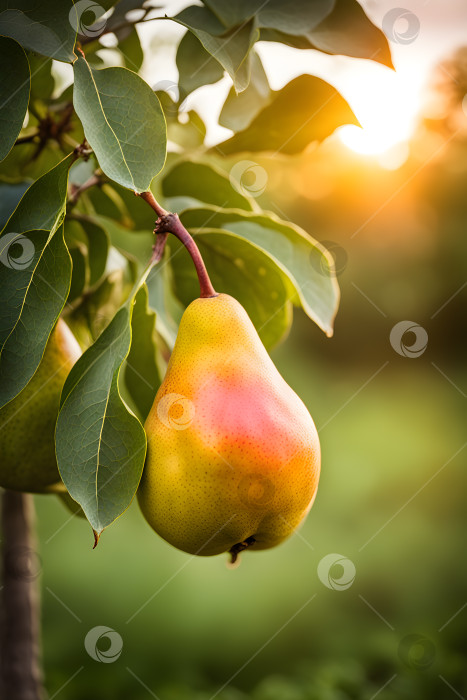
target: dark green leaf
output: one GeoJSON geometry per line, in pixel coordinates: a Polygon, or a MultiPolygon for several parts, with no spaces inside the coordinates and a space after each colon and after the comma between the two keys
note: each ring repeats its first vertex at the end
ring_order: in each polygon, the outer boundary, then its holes
{"type": "Polygon", "coordinates": [[[273,92],[269,103],[255,118],[246,130],[238,133],[217,147],[225,154],[248,151],[272,151],[276,153],[295,154],[301,152],[312,142],[324,140],[338,127],[344,124],[359,124],[347,102],[333,87],[321,79],[308,75],[301,75],[293,80],[280,90],[273,92]]]}
{"type": "Polygon", "coordinates": [[[34,374],[40,362],[50,334],[67,298],[71,275],[71,260],[63,238],[63,226],[53,235],[46,231],[29,231],[10,240],[7,233],[0,238],[0,284],[5,297],[2,304],[1,318],[2,330],[0,362],[0,407],[12,400],[26,385],[34,374]],[[21,246],[20,256],[16,257],[14,252],[15,244],[21,246]],[[25,270],[14,266],[28,263],[25,270]],[[23,306],[17,306],[20,300],[23,306]]]}
{"type": "Polygon", "coordinates": [[[94,344],[89,347],[74,366],[65,383],[61,399],[61,407],[56,428],[56,451],[59,470],[66,487],[72,498],[80,504],[95,533],[96,541],[103,530],[128,508],[139,484],[146,452],[146,437],[141,423],[127,408],[121,398],[118,387],[118,379],[121,366],[130,351],[132,299],[121,308],[94,344]]]}
{"type": "Polygon", "coordinates": [[[197,231],[206,225],[227,230],[244,238],[263,250],[277,265],[283,271],[290,297],[295,303],[300,303],[307,315],[330,337],[333,332],[333,322],[339,302],[339,288],[333,272],[333,260],[324,247],[298,227],[280,220],[272,214],[258,214],[233,210],[216,211],[212,208],[186,210],[180,216],[186,228],[197,231]]]}
{"type": "Polygon", "coordinates": [[[309,31],[323,20],[332,10],[335,0],[296,0],[292,3],[286,3],[282,0],[238,0],[222,3],[217,0],[202,0],[226,27],[236,26],[254,17],[256,24],[259,28],[269,27],[274,28],[289,34],[300,34],[304,31],[309,31]]]}
{"type": "Polygon", "coordinates": [[[101,278],[105,271],[109,247],[109,238],[105,229],[96,223],[88,219],[82,219],[81,224],[87,236],[89,279],[89,285],[93,287],[101,278]]]}
{"type": "Polygon", "coordinates": [[[349,56],[374,60],[392,68],[393,66],[388,42],[383,32],[370,21],[360,4],[355,0],[335,0],[335,7],[331,14],[308,35],[313,47],[331,54],[343,54],[349,56]]]}
{"type": "Polygon", "coordinates": [[[237,95],[233,87],[230,91],[221,111],[219,118],[219,124],[236,132],[246,129],[254,118],[270,101],[272,94],[264,68],[260,59],[256,52],[252,49],[251,58],[251,76],[249,85],[243,92],[237,95]]]}
{"type": "Polygon", "coordinates": [[[75,85],[74,90],[74,103],[76,111],[83,124],[86,137],[97,157],[101,168],[108,177],[127,188],[140,192],[148,190],[151,181],[164,165],[166,153],[166,128],[165,119],[158,99],[149,86],[136,74],[124,68],[116,67],[93,71],[81,56],[74,64],[75,85]]]}
{"type": "Polygon", "coordinates": [[[71,272],[71,261],[63,237],[63,229],[57,230],[63,217],[66,197],[67,175],[71,160],[69,156],[32,185],[26,192],[5,226],[0,237],[0,286],[2,290],[2,303],[0,307],[0,407],[10,401],[24,388],[34,374],[41,359],[49,336],[66,300],[70,284],[71,272]]]}
{"type": "Polygon", "coordinates": [[[70,303],[80,296],[87,285],[88,274],[87,259],[87,252],[85,247],[81,244],[76,244],[72,246],[68,245],[68,247],[72,262],[72,275],[70,287],[67,299],[67,302],[70,303]]]}
{"type": "Polygon", "coordinates": [[[30,181],[22,182],[16,184],[0,184],[0,229],[2,229],[19,202],[24,193],[30,185],[30,181]]]}
{"type": "Polygon", "coordinates": [[[254,19],[244,23],[239,27],[228,30],[207,7],[191,6],[186,8],[173,19],[187,28],[199,39],[206,51],[214,57],[230,75],[236,89],[239,93],[247,87],[250,75],[249,70],[249,63],[246,59],[254,43],[259,37],[259,32],[255,25],[254,19]]]}
{"type": "Polygon", "coordinates": [[[299,49],[316,49],[331,54],[338,54],[373,60],[393,68],[389,46],[386,38],[379,28],[371,22],[357,0],[335,0],[334,9],[319,25],[310,30],[296,34],[288,33],[283,30],[268,28],[261,29],[261,40],[280,42],[299,49]]]}
{"type": "Polygon", "coordinates": [[[118,31],[116,36],[119,40],[118,49],[123,55],[126,67],[135,72],[138,72],[143,62],[144,56],[139,37],[136,28],[133,27],[126,35],[120,38],[118,31]]]}
{"type": "Polygon", "coordinates": [[[130,352],[125,363],[124,374],[125,384],[142,420],[145,420],[151,408],[157,391],[162,381],[157,355],[156,330],[155,324],[156,314],[148,306],[148,289],[144,284],[136,295],[131,324],[132,332],[132,340],[130,352]]]}
{"type": "Polygon", "coordinates": [[[43,101],[50,99],[55,87],[55,80],[51,72],[52,64],[51,59],[29,51],[27,54],[31,75],[31,79],[30,102],[43,101]]]}
{"type": "Polygon", "coordinates": [[[224,207],[245,209],[251,211],[253,207],[251,200],[234,189],[229,179],[222,172],[211,165],[189,161],[182,161],[174,166],[162,180],[162,190],[164,197],[173,197],[186,196],[202,202],[224,207]]]}
{"type": "Polygon", "coordinates": [[[201,86],[218,82],[224,76],[224,68],[215,58],[208,53],[199,40],[191,31],[187,31],[180,42],[177,50],[176,59],[176,63],[179,73],[179,79],[180,99],[181,101],[189,94],[201,86]]]}
{"type": "Polygon", "coordinates": [[[25,48],[64,62],[72,62],[76,57],[73,51],[78,23],[79,6],[74,6],[72,0],[60,0],[60,2],[43,2],[43,0],[0,0],[0,34],[13,38],[25,48]]]}
{"type": "MultiPolygon", "coordinates": [[[[243,305],[255,326],[265,346],[270,348],[276,345],[289,330],[292,319],[292,306],[282,271],[272,259],[262,249],[241,237],[226,230],[204,229],[194,236],[207,267],[214,287],[216,291],[231,294],[243,305]]],[[[199,283],[191,260],[185,250],[173,257],[172,263],[176,293],[186,306],[199,295],[199,283]]],[[[171,249],[178,250],[180,243],[170,240],[171,249]]]]}
{"type": "Polygon", "coordinates": [[[0,161],[5,158],[13,146],[22,127],[29,100],[30,80],[29,64],[24,51],[16,41],[0,36],[0,63],[1,67],[0,82],[0,161]]]}

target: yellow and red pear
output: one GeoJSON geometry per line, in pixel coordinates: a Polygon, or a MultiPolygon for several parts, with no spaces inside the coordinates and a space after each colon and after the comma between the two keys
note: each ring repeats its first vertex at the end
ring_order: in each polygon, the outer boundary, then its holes
{"type": "Polygon", "coordinates": [[[0,486],[6,489],[35,492],[41,492],[60,480],[56,459],[54,434],[61,393],[66,378],[71,368],[81,354],[80,346],[72,332],[63,320],[59,319],[50,336],[41,361],[33,377],[20,393],[0,410],[0,486]]]}
{"type": "Polygon", "coordinates": [[[190,554],[214,555],[230,551],[234,557],[243,549],[261,550],[275,546],[292,534],[306,516],[316,495],[320,469],[320,446],[315,426],[307,408],[278,372],[269,356],[244,308],[230,295],[221,294],[194,300],[184,313],[166,375],[145,424],[148,441],[148,455],[138,494],[141,509],[151,527],[169,543],[190,554]]]}

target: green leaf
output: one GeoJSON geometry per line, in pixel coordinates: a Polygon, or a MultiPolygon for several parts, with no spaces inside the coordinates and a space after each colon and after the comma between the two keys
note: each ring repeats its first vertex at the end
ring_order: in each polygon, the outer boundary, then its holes
{"type": "Polygon", "coordinates": [[[16,207],[24,193],[30,185],[30,181],[23,182],[20,182],[16,184],[0,184],[0,229],[4,229],[3,228],[11,214],[16,207]]]}
{"type": "Polygon", "coordinates": [[[251,58],[251,77],[249,85],[243,92],[237,95],[233,87],[230,91],[221,111],[219,118],[219,124],[236,132],[246,129],[254,118],[270,101],[272,94],[261,60],[255,51],[252,49],[251,58]]]}
{"type": "Polygon", "coordinates": [[[142,420],[145,420],[151,408],[162,379],[159,367],[155,324],[156,314],[148,306],[148,290],[145,284],[137,291],[131,324],[132,332],[132,341],[131,348],[124,367],[124,376],[125,384],[142,420]]]}
{"type": "Polygon", "coordinates": [[[283,32],[291,34],[300,34],[304,31],[309,31],[323,20],[332,10],[335,0],[297,0],[284,6],[284,0],[246,0],[235,0],[235,2],[225,2],[221,3],[217,0],[202,0],[226,27],[236,26],[254,17],[256,24],[259,28],[269,27],[278,29],[283,32]]]}
{"type": "Polygon", "coordinates": [[[324,140],[338,127],[344,124],[359,124],[347,102],[333,87],[321,79],[308,75],[301,75],[293,80],[280,90],[273,92],[269,103],[254,119],[246,130],[238,133],[218,146],[222,153],[227,154],[248,151],[272,151],[276,153],[295,154],[301,152],[312,142],[324,140]]]}
{"type": "Polygon", "coordinates": [[[4,159],[11,150],[22,127],[29,100],[30,80],[30,73],[28,61],[24,51],[16,41],[0,36],[0,63],[1,67],[0,84],[0,160],[4,159]]]}
{"type": "Polygon", "coordinates": [[[167,246],[164,256],[161,262],[152,269],[147,279],[149,302],[150,307],[156,312],[156,329],[165,342],[168,348],[172,349],[175,343],[178,329],[178,325],[182,316],[184,309],[182,305],[173,292],[174,287],[173,272],[171,265],[172,262],[168,247],[167,246]]]}
{"type": "Polygon", "coordinates": [[[282,271],[290,293],[289,297],[296,303],[300,303],[306,314],[330,337],[333,332],[333,321],[336,314],[340,296],[339,289],[333,270],[333,260],[322,245],[297,226],[280,220],[273,214],[258,214],[233,210],[216,210],[207,207],[202,209],[185,210],[180,217],[185,226],[193,232],[200,230],[208,222],[208,226],[224,229],[244,238],[254,244],[270,257],[282,271]]]}
{"type": "Polygon", "coordinates": [[[288,33],[283,29],[265,28],[261,29],[261,40],[280,42],[299,49],[316,49],[331,54],[337,54],[372,60],[376,61],[393,69],[393,65],[388,42],[382,31],[371,22],[357,0],[335,0],[333,10],[316,27],[297,33],[288,33]]]}
{"type": "Polygon", "coordinates": [[[190,30],[201,43],[206,51],[214,57],[229,74],[234,84],[235,89],[240,92],[247,87],[250,75],[249,62],[246,60],[252,46],[259,37],[259,32],[255,25],[254,19],[243,23],[237,28],[227,29],[207,7],[189,6],[172,19],[190,30]]]}
{"type": "Polygon", "coordinates": [[[55,88],[55,80],[52,74],[52,60],[48,58],[29,51],[27,54],[31,76],[30,102],[40,101],[42,102],[50,99],[55,88]]]}
{"type": "Polygon", "coordinates": [[[70,303],[80,296],[81,296],[87,284],[88,275],[87,258],[87,253],[86,248],[81,244],[77,243],[72,246],[67,245],[72,262],[72,275],[70,287],[67,299],[67,302],[70,303]]]}
{"type": "Polygon", "coordinates": [[[252,200],[244,196],[235,189],[223,172],[211,165],[189,161],[182,161],[175,165],[162,180],[162,192],[165,197],[190,197],[196,200],[221,207],[238,208],[251,211],[253,207],[252,200]]]}
{"type": "Polygon", "coordinates": [[[166,127],[165,120],[159,101],[149,86],[139,76],[125,68],[116,67],[93,71],[82,56],[74,64],[74,106],[83,125],[86,138],[94,151],[101,168],[108,177],[127,188],[140,192],[148,190],[152,179],[163,167],[166,155],[166,127]]]}
{"type": "Polygon", "coordinates": [[[181,40],[177,50],[176,59],[176,63],[179,73],[180,102],[192,92],[201,86],[216,83],[224,76],[224,68],[215,58],[208,53],[199,40],[191,31],[187,31],[181,40]]]}
{"type": "MultiPolygon", "coordinates": [[[[194,235],[210,275],[215,291],[228,293],[234,297],[243,305],[255,326],[264,345],[269,348],[278,344],[289,330],[292,319],[292,305],[282,271],[272,259],[259,247],[236,234],[226,230],[204,229],[194,235]]],[[[183,251],[173,257],[172,262],[176,294],[186,306],[199,295],[199,284],[191,259],[183,251]]],[[[169,245],[178,253],[181,244],[171,240],[169,245]]]]}
{"type": "Polygon", "coordinates": [[[87,236],[89,276],[89,285],[92,286],[99,282],[105,272],[110,243],[108,234],[104,228],[90,219],[83,218],[80,222],[87,236]]]}
{"type": "Polygon", "coordinates": [[[76,57],[73,51],[78,23],[77,6],[74,6],[72,0],[60,0],[60,2],[43,2],[43,0],[0,0],[0,34],[14,39],[25,48],[57,60],[65,62],[72,62],[76,57]]]}
{"type": "Polygon", "coordinates": [[[203,145],[206,134],[206,127],[200,116],[193,109],[183,115],[189,119],[183,124],[177,119],[170,120],[168,124],[168,139],[182,147],[183,152],[191,150],[197,150],[203,145]]]}
{"type": "Polygon", "coordinates": [[[9,219],[0,236],[0,286],[2,290],[2,303],[0,307],[0,407],[12,400],[26,385],[32,377],[40,362],[49,336],[67,298],[71,275],[71,260],[63,238],[63,228],[57,230],[63,217],[66,198],[67,176],[72,158],[68,157],[33,184],[24,194],[18,206],[9,219]]]}
{"type": "Polygon", "coordinates": [[[135,27],[132,27],[130,32],[123,36],[117,31],[117,37],[119,40],[118,49],[123,55],[126,67],[133,71],[138,72],[143,62],[144,56],[139,36],[135,27]]]}
{"type": "Polygon", "coordinates": [[[94,531],[96,544],[101,532],[128,508],[137,489],[143,469],[146,450],[146,437],[141,423],[128,409],[121,398],[118,387],[120,369],[130,350],[133,296],[118,312],[94,344],[89,347],[74,366],[67,378],[62,392],[61,407],[56,426],[56,451],[59,470],[66,487],[72,498],[79,503],[94,531]]]}
{"type": "Polygon", "coordinates": [[[0,253],[2,261],[0,272],[0,285],[6,298],[0,314],[0,321],[2,326],[0,364],[0,408],[6,404],[19,394],[33,376],[40,362],[50,334],[67,298],[71,275],[71,260],[63,238],[63,226],[56,233],[49,236],[49,231],[31,231],[15,237],[5,249],[1,243],[7,244],[8,235],[0,237],[0,253]],[[21,258],[8,257],[8,248],[13,249],[15,242],[21,245],[22,254],[28,256],[32,253],[27,269],[20,269],[13,267],[21,258]],[[23,305],[18,307],[18,301],[23,305]]]}

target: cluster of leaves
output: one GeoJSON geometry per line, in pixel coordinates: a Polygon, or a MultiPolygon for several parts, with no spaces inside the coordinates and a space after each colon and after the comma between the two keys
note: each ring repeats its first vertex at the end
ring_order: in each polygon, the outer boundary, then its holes
{"type": "Polygon", "coordinates": [[[292,3],[284,14],[282,0],[224,3],[206,0],[170,18],[143,0],[102,0],[101,4],[67,1],[46,5],[35,0],[0,0],[0,50],[3,63],[0,84],[0,182],[1,198],[0,279],[2,287],[0,354],[0,408],[17,395],[34,375],[59,314],[64,316],[85,350],[64,384],[56,433],[57,460],[64,483],[85,514],[97,535],[127,508],[137,488],[145,460],[146,440],[142,425],[161,380],[183,308],[198,294],[195,270],[177,242],[171,241],[159,266],[150,268],[154,215],[135,194],[152,189],[168,208],[175,208],[199,245],[215,287],[236,297],[245,306],[267,347],[282,339],[290,326],[292,306],[297,304],[330,336],[339,296],[327,251],[304,231],[261,209],[246,187],[213,164],[213,157],[204,145],[205,125],[193,109],[180,118],[185,97],[203,85],[217,83],[227,72],[233,83],[220,115],[219,123],[235,132],[215,152],[237,158],[246,152],[270,151],[293,154],[326,137],[343,123],[358,123],[347,103],[332,86],[311,75],[300,76],[278,91],[271,90],[255,45],[259,40],[281,42],[289,46],[372,59],[391,65],[388,43],[355,0],[321,0],[292,3]],[[168,20],[187,28],[175,55],[180,78],[177,97],[146,83],[137,73],[144,59],[136,25],[151,20],[158,21],[161,36],[168,20]],[[113,33],[120,65],[108,67],[101,37],[113,33]],[[64,89],[55,70],[56,62],[73,64],[73,83],[64,89]],[[167,143],[173,144],[166,163],[167,143]]]}

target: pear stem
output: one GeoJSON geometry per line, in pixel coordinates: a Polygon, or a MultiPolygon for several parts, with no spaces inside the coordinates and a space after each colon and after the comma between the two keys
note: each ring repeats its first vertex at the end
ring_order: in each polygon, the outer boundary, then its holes
{"type": "Polygon", "coordinates": [[[200,252],[193,238],[186,229],[181,222],[178,214],[168,212],[159,205],[155,199],[152,193],[148,191],[138,195],[147,202],[158,215],[154,231],[157,237],[152,258],[152,262],[156,263],[161,259],[167,236],[170,233],[176,236],[187,249],[193,261],[197,273],[200,286],[200,298],[209,298],[218,296],[212,284],[202,257],[200,252]]]}

